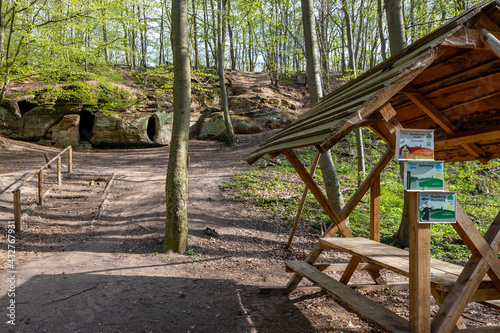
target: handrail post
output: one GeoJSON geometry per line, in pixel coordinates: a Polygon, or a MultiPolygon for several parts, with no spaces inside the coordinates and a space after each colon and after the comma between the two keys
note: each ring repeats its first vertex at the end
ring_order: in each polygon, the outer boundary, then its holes
{"type": "Polygon", "coordinates": [[[72,171],[72,148],[73,147],[69,146],[68,153],[68,173],[71,173],[72,171]]]}
{"type": "Polygon", "coordinates": [[[42,205],[43,203],[44,192],[43,189],[43,169],[38,172],[38,197],[39,205],[42,205]]]}
{"type": "Polygon", "coordinates": [[[21,192],[19,188],[18,190],[17,190],[13,192],[14,198],[13,202],[14,206],[13,208],[14,210],[15,232],[20,232],[21,230],[21,192]]]}
{"type": "Polygon", "coordinates": [[[58,156],[57,161],[57,184],[60,185],[62,184],[61,169],[61,156],[58,156]]]}

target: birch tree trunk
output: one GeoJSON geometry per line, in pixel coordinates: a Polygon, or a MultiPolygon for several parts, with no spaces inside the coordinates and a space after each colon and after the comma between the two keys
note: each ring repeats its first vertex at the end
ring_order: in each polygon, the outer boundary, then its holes
{"type": "Polygon", "coordinates": [[[174,115],[166,183],[166,227],[163,248],[164,252],[173,252],[184,253],[187,245],[188,227],[188,216],[187,212],[188,196],[188,180],[187,159],[191,98],[191,84],[188,25],[187,14],[187,0],[172,1],[172,28],[173,36],[174,76],[173,93],[174,115]]]}
{"type": "MultiPolygon", "coordinates": [[[[309,89],[311,106],[317,103],[322,96],[321,76],[321,72],[317,46],[317,41],[315,25],[315,20],[313,8],[313,0],[301,0],[302,8],[302,15],[307,63],[307,80],[309,89]]],[[[331,153],[329,152],[321,154],[319,162],[320,169],[322,170],[322,176],[326,187],[327,195],[329,201],[337,212],[340,212],[343,205],[343,200],[340,189],[340,185],[338,180],[338,176],[332,160],[331,153]]]]}

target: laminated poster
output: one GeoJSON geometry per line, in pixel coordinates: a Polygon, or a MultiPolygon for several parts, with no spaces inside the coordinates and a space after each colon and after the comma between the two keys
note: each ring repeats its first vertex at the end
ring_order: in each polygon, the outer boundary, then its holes
{"type": "Polygon", "coordinates": [[[420,192],[418,195],[418,223],[452,223],[456,222],[456,192],[420,192]]]}
{"type": "Polygon", "coordinates": [[[434,160],[434,130],[398,130],[396,137],[397,142],[396,153],[396,159],[405,161],[406,160],[434,160]]]}
{"type": "Polygon", "coordinates": [[[439,162],[423,161],[415,162],[405,162],[404,169],[404,190],[413,190],[420,191],[425,190],[438,191],[442,191],[444,187],[443,162],[439,162]]]}

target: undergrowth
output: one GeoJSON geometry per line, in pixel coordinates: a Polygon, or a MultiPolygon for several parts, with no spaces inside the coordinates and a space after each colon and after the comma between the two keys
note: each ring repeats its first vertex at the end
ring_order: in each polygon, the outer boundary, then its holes
{"type": "MultiPolygon", "coordinates": [[[[273,160],[262,158],[249,169],[232,177],[231,181],[220,186],[228,198],[245,203],[247,209],[266,214],[267,219],[288,230],[293,224],[301,197],[305,186],[288,161],[281,155],[273,160]]],[[[458,200],[483,235],[500,209],[500,160],[495,160],[486,165],[477,162],[445,163],[445,181],[450,191],[456,191],[458,200]]],[[[390,245],[399,227],[403,205],[403,188],[399,173],[399,164],[393,159],[381,174],[381,241],[390,245]]],[[[357,159],[354,136],[349,136],[336,145],[332,153],[334,163],[340,178],[341,190],[346,202],[357,189],[357,159]]],[[[457,262],[462,262],[470,256],[470,252],[458,235],[451,224],[432,224],[431,252],[434,257],[457,262]]],[[[313,196],[309,193],[300,219],[299,232],[308,232],[318,234],[330,221],[313,196]]],[[[367,193],[350,216],[348,225],[355,236],[369,237],[369,224],[370,218],[369,193],[367,193]]],[[[365,157],[368,172],[376,165],[385,151],[385,144],[371,131],[364,129],[365,157]]],[[[311,149],[300,149],[295,152],[308,169],[311,165],[316,152],[311,149]]],[[[314,176],[320,187],[324,187],[319,167],[314,176]]]]}

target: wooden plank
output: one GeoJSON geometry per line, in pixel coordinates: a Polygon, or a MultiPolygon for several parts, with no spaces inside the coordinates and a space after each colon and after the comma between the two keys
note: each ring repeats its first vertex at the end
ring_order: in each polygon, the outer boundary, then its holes
{"type": "Polygon", "coordinates": [[[409,299],[409,319],[411,331],[415,333],[430,333],[431,324],[430,311],[430,291],[431,287],[430,266],[430,224],[422,224],[418,223],[418,203],[417,192],[409,192],[409,239],[409,278],[410,282],[409,299]]]}
{"type": "Polygon", "coordinates": [[[390,332],[409,332],[408,326],[408,322],[404,319],[375,302],[354,291],[347,286],[337,281],[303,261],[287,261],[286,265],[322,288],[336,299],[345,304],[350,308],[358,313],[362,318],[371,322],[378,327],[390,332]]]}
{"type": "MultiPolygon", "coordinates": [[[[313,264],[317,259],[322,252],[323,250],[320,243],[317,243],[307,257],[306,256],[305,262],[309,264],[313,264]]],[[[286,292],[289,293],[296,289],[298,285],[303,278],[302,274],[295,273],[293,277],[291,278],[286,287],[286,292]]]]}
{"type": "Polygon", "coordinates": [[[292,150],[287,150],[283,152],[296,171],[314,196],[327,215],[331,220],[333,225],[337,226],[342,235],[346,237],[353,237],[350,231],[343,222],[343,221],[338,214],[333,208],[328,200],[316,183],[295,154],[292,150]]]}
{"type": "Polygon", "coordinates": [[[435,147],[436,150],[440,150],[452,146],[458,146],[463,144],[474,143],[480,143],[480,142],[496,140],[500,139],[500,129],[496,126],[491,126],[489,127],[484,127],[479,131],[476,130],[472,131],[463,132],[457,135],[449,136],[443,140],[439,140],[439,138],[436,138],[435,147]]]}
{"type": "Polygon", "coordinates": [[[380,242],[380,199],[381,201],[380,192],[380,176],[377,176],[375,179],[373,184],[370,189],[370,239],[375,241],[380,242]]]}
{"type": "MultiPolygon", "coordinates": [[[[459,132],[457,127],[449,120],[422,95],[416,94],[407,94],[408,97],[418,106],[444,130],[449,134],[456,134],[459,132]]],[[[465,144],[461,146],[463,146],[470,154],[483,162],[483,163],[489,160],[485,153],[478,147],[474,144],[465,144]]]]}
{"type": "Polygon", "coordinates": [[[496,300],[492,301],[486,301],[480,303],[482,304],[495,309],[500,310],[500,300],[496,300]]]}
{"type": "MultiPolygon", "coordinates": [[[[308,192],[309,191],[307,186],[306,186],[303,192],[303,194],[297,210],[296,216],[295,217],[293,226],[289,236],[288,243],[287,241],[286,247],[288,248],[290,247],[300,220],[300,217],[304,207],[308,192]]],[[[310,172],[310,176],[313,177],[321,154],[319,151],[317,151],[313,160],[313,161],[310,172]]]]}
{"type": "MultiPolygon", "coordinates": [[[[313,264],[313,268],[314,267],[319,270],[325,272],[344,272],[347,267],[348,263],[341,263],[339,264],[313,264]]],[[[380,269],[381,267],[371,263],[360,263],[356,268],[356,270],[373,270],[380,269]]]]}
{"type": "MultiPolygon", "coordinates": [[[[464,268],[462,273],[458,278],[455,284],[450,290],[441,307],[435,316],[432,322],[432,330],[439,333],[450,332],[468,303],[478,288],[483,278],[488,271],[489,267],[485,259],[479,255],[473,254],[464,268]]],[[[486,233],[484,239],[498,252],[500,249],[500,213],[499,213],[486,233]]]]}
{"type": "Polygon", "coordinates": [[[472,328],[458,330],[454,330],[453,333],[496,333],[500,332],[500,326],[490,326],[486,327],[472,328]]]}
{"type": "MultiPolygon", "coordinates": [[[[350,254],[358,256],[369,262],[378,266],[378,268],[385,268],[405,276],[409,277],[409,252],[392,246],[376,242],[362,237],[344,238],[335,237],[337,238],[321,238],[320,243],[324,248],[337,249],[350,254]]],[[[432,283],[433,287],[439,288],[441,290],[445,290],[454,285],[459,275],[462,273],[463,267],[458,265],[431,258],[431,266],[430,270],[432,283]]],[[[491,283],[488,283],[489,279],[485,278],[484,286],[491,289],[491,283]]]]}

